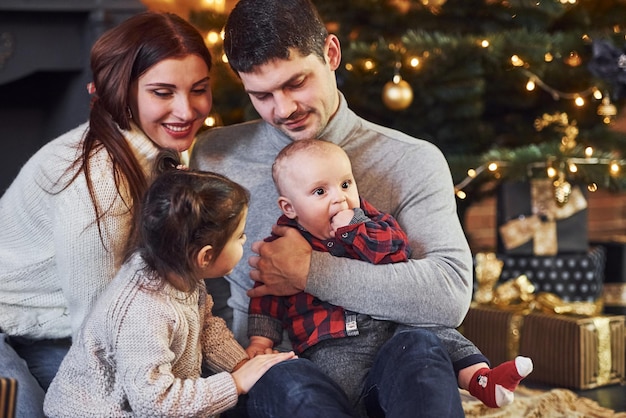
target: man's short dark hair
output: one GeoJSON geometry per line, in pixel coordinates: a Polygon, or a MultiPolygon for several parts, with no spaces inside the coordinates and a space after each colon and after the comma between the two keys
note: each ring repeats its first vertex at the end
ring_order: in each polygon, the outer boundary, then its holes
{"type": "Polygon", "coordinates": [[[328,32],[315,7],[309,0],[240,0],[229,15],[225,27],[224,49],[232,69],[236,72],[248,73],[253,71],[254,67],[267,63],[275,59],[288,59],[290,55],[290,49],[295,49],[303,56],[314,54],[324,61],[324,46],[328,32]]]}

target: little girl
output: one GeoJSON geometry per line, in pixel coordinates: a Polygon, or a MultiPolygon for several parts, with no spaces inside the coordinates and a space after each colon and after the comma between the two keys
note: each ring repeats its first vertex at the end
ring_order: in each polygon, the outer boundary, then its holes
{"type": "MultiPolygon", "coordinates": [[[[213,173],[171,169],[157,177],[145,195],[138,215],[136,244],[117,274],[75,336],[73,343],[46,395],[44,409],[48,417],[131,417],[135,416],[188,417],[215,415],[236,405],[239,395],[245,394],[270,367],[279,362],[295,357],[293,353],[265,354],[249,360],[245,351],[236,341],[223,320],[211,315],[212,299],[206,292],[203,279],[220,277],[229,273],[241,258],[246,237],[244,232],[249,196],[246,190],[223,176],[213,173]],[[202,362],[217,373],[205,378],[201,377],[202,362]]],[[[160,166],[176,166],[174,162],[160,166]]]]}

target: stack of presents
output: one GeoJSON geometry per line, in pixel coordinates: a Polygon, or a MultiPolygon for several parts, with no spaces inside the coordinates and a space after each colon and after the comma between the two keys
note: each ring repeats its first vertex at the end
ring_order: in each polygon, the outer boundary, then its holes
{"type": "Polygon", "coordinates": [[[575,185],[564,191],[558,189],[550,179],[527,180],[500,184],[497,199],[498,244],[496,252],[475,253],[475,283],[472,306],[459,330],[479,347],[494,365],[521,355],[533,358],[534,370],[525,381],[573,389],[588,389],[624,382],[626,355],[625,310],[626,243],[590,243],[588,236],[587,194],[585,189],[575,185]]]}

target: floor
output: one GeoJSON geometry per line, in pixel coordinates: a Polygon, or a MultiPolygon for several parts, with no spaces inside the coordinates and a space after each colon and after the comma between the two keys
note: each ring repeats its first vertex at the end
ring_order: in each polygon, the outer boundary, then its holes
{"type": "MultiPolygon", "coordinates": [[[[593,389],[574,391],[580,396],[594,400],[601,406],[614,410],[616,412],[626,412],[626,386],[618,384],[611,385],[593,389]]],[[[530,388],[545,389],[549,389],[549,387],[528,383],[524,383],[524,385],[530,388]]]]}
{"type": "Polygon", "coordinates": [[[609,386],[581,391],[577,391],[577,394],[594,400],[601,406],[612,409],[617,412],[626,412],[626,386],[622,385],[613,385],[609,386]]]}

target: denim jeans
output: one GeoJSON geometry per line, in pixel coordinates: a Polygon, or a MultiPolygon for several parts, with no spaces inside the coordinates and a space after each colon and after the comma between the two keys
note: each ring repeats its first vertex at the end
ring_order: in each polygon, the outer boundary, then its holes
{"type": "Polygon", "coordinates": [[[46,390],[54,377],[71,344],[71,340],[46,340],[36,341],[12,337],[0,332],[0,376],[14,378],[18,381],[17,396],[17,405],[16,418],[36,418],[43,417],[43,404],[46,390]]]}
{"type": "Polygon", "coordinates": [[[464,417],[456,376],[446,350],[434,333],[425,328],[415,328],[398,331],[381,349],[367,379],[363,394],[369,418],[444,417],[464,417]]]}
{"type": "MultiPolygon", "coordinates": [[[[368,376],[362,393],[368,416],[374,418],[444,417],[449,418],[464,417],[457,381],[449,356],[439,340],[431,331],[421,328],[416,328],[397,333],[381,347],[368,376]]],[[[306,359],[297,359],[277,364],[262,377],[246,396],[242,397],[237,407],[223,414],[225,418],[242,417],[263,418],[270,417],[279,418],[358,417],[339,386],[306,359]]]]}
{"type": "Polygon", "coordinates": [[[339,386],[331,379],[319,370],[313,363],[306,359],[299,358],[279,363],[266,372],[252,388],[247,395],[241,396],[237,406],[233,409],[223,412],[220,416],[224,418],[318,418],[322,417],[337,418],[358,418],[357,413],[351,407],[347,398],[339,386]]]}

